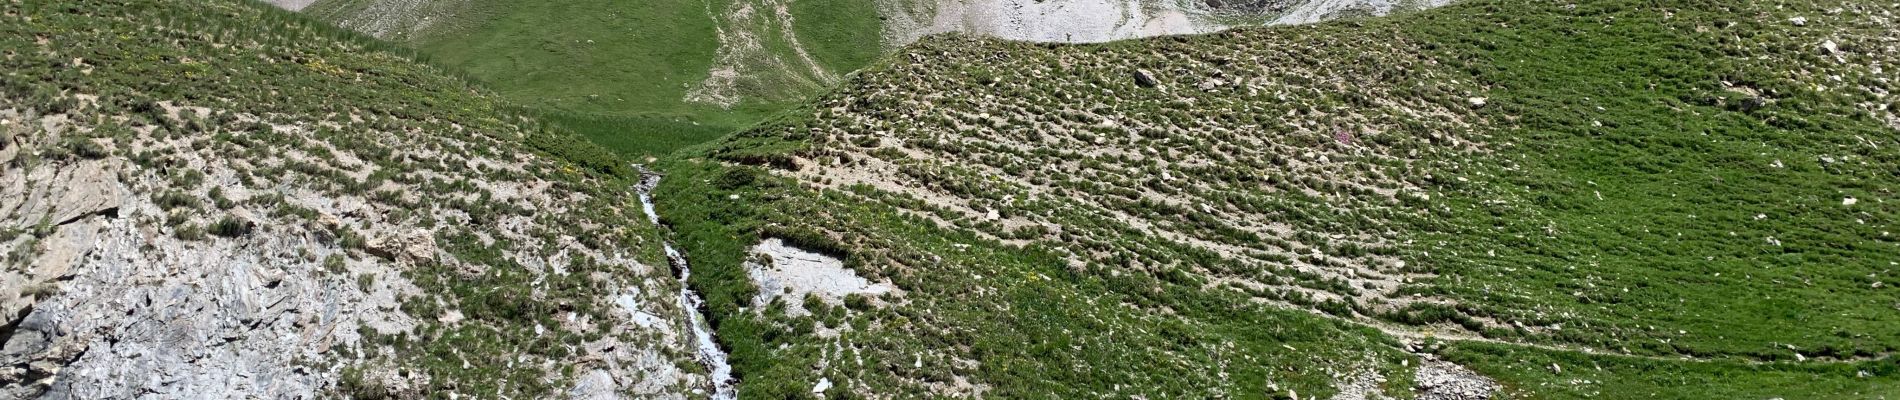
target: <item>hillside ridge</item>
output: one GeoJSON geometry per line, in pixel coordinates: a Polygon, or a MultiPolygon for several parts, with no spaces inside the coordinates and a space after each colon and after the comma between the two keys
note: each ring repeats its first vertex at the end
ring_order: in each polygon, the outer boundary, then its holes
{"type": "Polygon", "coordinates": [[[670,300],[680,284],[664,266],[657,232],[640,223],[626,165],[581,138],[520,116],[495,95],[433,67],[399,55],[389,46],[248,0],[0,2],[0,67],[0,240],[0,398],[243,398],[486,396],[635,396],[678,399],[709,385],[703,367],[692,359],[687,310],[670,300]]]}
{"type": "MultiPolygon", "coordinates": [[[[1699,1],[1556,3],[1470,1],[1394,17],[1100,44],[1049,45],[957,36],[928,38],[865,70],[803,110],[683,155],[672,167],[709,185],[661,187],[660,194],[707,204],[671,210],[695,254],[735,252],[764,240],[782,240],[833,255],[871,282],[886,278],[905,294],[819,317],[714,308],[741,374],[824,377],[836,385],[950,395],[932,382],[991,388],[985,395],[1202,397],[1261,392],[1323,397],[1353,393],[1360,370],[1390,382],[1377,391],[1391,395],[1419,390],[1416,362],[1444,359],[1497,380],[1508,397],[1857,398],[1895,392],[1892,270],[1897,247],[1889,202],[1900,180],[1883,167],[1895,159],[1894,9],[1850,2],[1788,1],[1738,5],[1699,1]],[[948,376],[902,371],[903,365],[806,373],[800,368],[844,362],[826,351],[769,350],[771,362],[747,362],[747,347],[801,349],[810,340],[858,350],[873,359],[912,358],[953,366],[948,376]],[[1250,370],[1227,359],[1301,367],[1298,371],[1250,370]],[[804,326],[849,333],[808,340],[804,326]],[[1208,369],[1244,379],[1209,379],[1191,372],[1208,369]],[[1246,329],[1276,326],[1269,340],[1246,329]]],[[[746,261],[728,258],[695,264],[712,304],[752,298],[746,261]]],[[[766,397],[787,388],[750,387],[766,397]]]]}
{"type": "Polygon", "coordinates": [[[323,0],[300,9],[305,14],[416,49],[436,61],[463,70],[517,103],[540,110],[549,122],[575,121],[567,125],[620,151],[640,157],[661,156],[684,145],[707,141],[756,123],[835,87],[842,77],[922,37],[935,34],[965,34],[1045,42],[1100,42],[1163,35],[1206,33],[1234,27],[1366,17],[1443,5],[1443,1],[1289,0],[1214,2],[1167,0],[1066,0],[1043,2],[1012,0],[757,0],[665,1],[632,3],[597,0],[551,4],[490,0],[323,0]],[[660,140],[636,141],[614,127],[653,132],[660,140]]]}

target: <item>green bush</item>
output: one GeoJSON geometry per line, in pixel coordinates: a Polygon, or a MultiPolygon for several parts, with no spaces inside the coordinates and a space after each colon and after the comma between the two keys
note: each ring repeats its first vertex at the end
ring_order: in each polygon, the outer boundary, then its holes
{"type": "Polygon", "coordinates": [[[254,224],[252,222],[235,217],[231,217],[227,216],[218,220],[208,227],[208,233],[215,235],[230,238],[240,237],[251,233],[254,228],[254,224]]]}

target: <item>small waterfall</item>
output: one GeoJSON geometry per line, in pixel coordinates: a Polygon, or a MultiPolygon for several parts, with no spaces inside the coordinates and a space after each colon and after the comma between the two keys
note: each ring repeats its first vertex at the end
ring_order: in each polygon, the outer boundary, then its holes
{"type": "MultiPolygon", "coordinates": [[[[708,367],[714,388],[711,398],[715,400],[736,400],[736,380],[732,375],[732,370],[724,351],[718,347],[706,318],[703,314],[705,310],[704,301],[687,283],[690,276],[690,269],[687,260],[668,239],[663,242],[663,248],[673,270],[677,272],[681,288],[678,299],[682,307],[687,309],[697,348],[696,357],[708,367]]],[[[656,187],[662,176],[651,172],[642,166],[637,166],[643,178],[636,188],[645,214],[653,225],[663,228],[659,220],[651,194],[652,189],[656,187]]]]}

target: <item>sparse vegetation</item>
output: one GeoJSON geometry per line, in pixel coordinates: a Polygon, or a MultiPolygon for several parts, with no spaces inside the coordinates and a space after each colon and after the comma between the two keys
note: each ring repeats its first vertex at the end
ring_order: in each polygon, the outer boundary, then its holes
{"type": "MultiPolygon", "coordinates": [[[[321,339],[323,397],[560,397],[586,372],[614,369],[611,381],[660,397],[704,385],[679,293],[657,239],[667,234],[691,260],[692,282],[740,380],[741,398],[1323,398],[1368,387],[1404,398],[1423,358],[1450,360],[1501,381],[1505,398],[1884,398],[1900,391],[1900,289],[1894,288],[1900,119],[1895,100],[1900,7],[1833,0],[1476,1],[1400,17],[1089,45],[1045,45],[940,35],[876,61],[859,1],[796,2],[790,11],[830,29],[800,28],[818,62],[838,70],[876,62],[815,102],[751,126],[799,96],[719,110],[680,101],[713,61],[711,3],[585,1],[551,4],[473,0],[445,10],[462,22],[404,34],[416,52],[254,3],[228,0],[77,0],[0,4],[0,111],[7,173],[123,167],[93,175],[130,194],[90,215],[25,218],[0,230],[8,278],[77,231],[70,218],[122,218],[79,236],[97,242],[140,240],[140,254],[89,255],[86,264],[162,255],[161,265],[197,268],[174,257],[253,256],[244,289],[257,294],[313,280],[325,298],[350,299],[348,317],[299,311],[300,321],[245,320],[242,329],[321,339]],[[784,297],[758,308],[746,264],[752,245],[769,238],[841,260],[852,274],[899,289],[878,295],[784,297]],[[645,223],[632,192],[636,162],[668,174],[656,191],[666,228],[645,223]]],[[[67,296],[59,283],[34,281],[17,289],[28,302],[67,296]]],[[[335,0],[313,10],[342,16],[363,3],[335,0]]],[[[254,334],[203,334],[223,346],[254,334]]],[[[84,281],[66,288],[93,295],[106,290],[84,281]]],[[[81,363],[118,355],[97,345],[81,363]]],[[[135,312],[156,306],[100,300],[135,312]]],[[[102,330],[112,341],[150,339],[102,330]]]]}
{"type": "Polygon", "coordinates": [[[252,222],[232,217],[224,217],[213,223],[209,226],[207,230],[210,234],[230,238],[240,237],[249,234],[252,230],[254,226],[252,222]]]}
{"type": "Polygon", "coordinates": [[[1325,398],[1337,380],[1236,367],[1205,356],[1218,347],[1228,356],[1401,376],[1392,341],[1442,336],[1463,341],[1439,352],[1502,379],[1515,397],[1854,398],[1898,391],[1891,368],[1899,293],[1888,283],[1900,246],[1892,236],[1895,156],[1900,118],[1881,100],[1894,90],[1894,8],[1882,5],[1807,0],[1737,4],[1700,1],[1554,3],[1480,0],[1401,17],[1084,46],[1050,46],[943,36],[906,49],[799,113],[686,153],[662,188],[663,213],[674,222],[740,372],[748,394],[770,397],[801,389],[775,383],[816,381],[813,365],[848,365],[857,356],[887,364],[824,372],[883,393],[951,395],[983,386],[987,395],[1205,397],[1266,391],[1259,381],[1325,398]],[[807,320],[737,310],[752,290],[740,266],[744,245],[791,232],[824,243],[867,279],[888,279],[908,291],[898,307],[807,320]],[[1222,326],[1298,329],[1261,343],[1299,343],[1306,334],[1339,340],[1294,348],[1331,357],[1294,361],[1284,348],[1258,346],[1222,326]],[[920,357],[940,367],[971,359],[979,368],[913,374],[901,360],[920,357]],[[1165,331],[1168,325],[1196,333],[1148,338],[1126,331],[1165,331]],[[1137,68],[1155,73],[1156,88],[1142,88],[1132,76],[1137,68]],[[1219,370],[1239,379],[1208,381],[1189,371],[1219,370]],[[806,336],[810,324],[842,331],[836,338],[806,336]],[[1537,374],[1551,363],[1588,374],[1537,374]],[[858,351],[850,355],[824,352],[830,342],[858,351]],[[1787,379],[1806,374],[1815,380],[1788,389],[1787,379]]]}
{"type": "MultiPolygon", "coordinates": [[[[378,9],[368,0],[324,0],[304,10],[309,15],[373,33],[417,49],[431,61],[454,67],[511,99],[544,122],[573,130],[635,159],[665,155],[683,146],[708,141],[745,127],[804,100],[820,89],[786,77],[760,77],[751,85],[740,89],[749,99],[730,109],[687,100],[688,92],[708,76],[718,54],[718,29],[775,32],[776,26],[719,27],[715,17],[733,1],[666,1],[628,2],[597,0],[572,1],[554,5],[501,0],[473,0],[408,8],[378,9]]],[[[863,66],[884,51],[875,6],[867,1],[792,1],[787,18],[797,19],[795,36],[825,68],[842,72],[863,66]]],[[[793,51],[769,39],[762,44],[790,56],[793,51]]],[[[775,12],[765,5],[756,5],[754,14],[775,12]]]]}
{"type": "MultiPolygon", "coordinates": [[[[286,306],[315,297],[326,303],[300,306],[348,310],[350,320],[323,318],[320,325],[356,334],[333,336],[306,324],[331,350],[317,360],[302,359],[303,349],[272,348],[283,324],[235,302],[139,302],[102,317],[73,317],[100,324],[93,335],[58,339],[83,350],[93,338],[113,337],[123,347],[161,339],[119,329],[146,329],[114,318],[168,321],[176,315],[246,321],[204,335],[167,341],[165,347],[293,350],[247,358],[246,365],[295,355],[318,371],[337,365],[349,373],[313,381],[330,396],[491,396],[527,398],[552,396],[598,365],[574,363],[577,358],[612,363],[635,356],[661,360],[640,364],[651,377],[616,378],[653,394],[683,392],[678,378],[694,374],[685,342],[666,341],[663,330],[684,330],[682,310],[667,301],[668,274],[663,265],[654,230],[638,218],[628,159],[574,134],[576,127],[538,121],[539,112],[513,104],[400,48],[259,3],[233,0],[82,0],[62,2],[0,2],[0,99],[0,131],[6,134],[5,163],[39,169],[36,175],[5,167],[0,174],[29,188],[97,189],[69,197],[35,198],[34,203],[77,199],[96,209],[76,217],[32,214],[37,223],[0,229],[34,236],[0,242],[8,280],[46,249],[72,248],[79,275],[137,271],[139,278],[84,275],[90,302],[117,302],[118,292],[191,286],[192,297],[242,290],[286,306]],[[661,319],[646,330],[625,330],[634,310],[661,319]],[[369,325],[372,319],[411,312],[400,324],[369,325]],[[62,179],[96,171],[83,188],[62,179]],[[246,277],[240,289],[229,289],[228,274],[246,277]],[[202,268],[251,268],[251,275],[202,268]],[[450,310],[469,318],[443,323],[450,310]],[[188,313],[160,308],[192,306],[188,313]],[[138,288],[111,286],[136,280],[138,288]],[[621,295],[635,304],[615,306],[621,295]]],[[[102,350],[79,360],[53,359],[52,367],[113,360],[124,355],[102,350]]],[[[60,301],[52,286],[23,286],[30,301],[60,301]]],[[[113,383],[80,379],[82,390],[114,391],[113,383]]],[[[0,376],[0,398],[17,393],[8,378],[0,376]]],[[[200,370],[159,366],[153,374],[200,370]]],[[[65,281],[73,276],[26,277],[65,281]]],[[[12,201],[1,212],[21,212],[12,201]]],[[[29,363],[6,357],[7,366],[29,363]]]]}

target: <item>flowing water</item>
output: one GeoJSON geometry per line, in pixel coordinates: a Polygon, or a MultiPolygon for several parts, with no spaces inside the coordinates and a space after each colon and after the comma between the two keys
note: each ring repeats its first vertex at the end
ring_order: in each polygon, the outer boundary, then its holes
{"type": "MultiPolygon", "coordinates": [[[[677,272],[680,285],[679,299],[681,306],[687,310],[697,349],[696,357],[709,368],[714,390],[711,398],[715,400],[736,400],[736,380],[732,375],[732,370],[725,353],[718,345],[704,315],[705,309],[703,299],[687,285],[690,274],[690,268],[684,255],[677,250],[670,239],[663,242],[663,248],[673,270],[677,272]]],[[[651,190],[656,187],[662,176],[648,172],[643,166],[640,170],[643,178],[636,189],[645,214],[651,223],[662,228],[651,195],[651,190]]]]}

